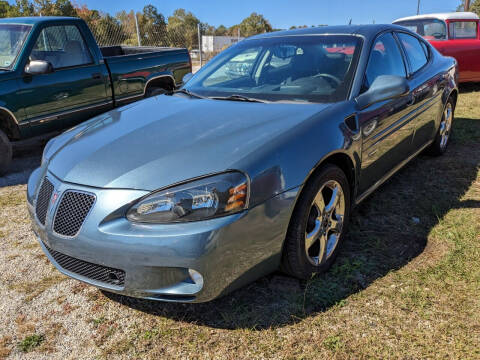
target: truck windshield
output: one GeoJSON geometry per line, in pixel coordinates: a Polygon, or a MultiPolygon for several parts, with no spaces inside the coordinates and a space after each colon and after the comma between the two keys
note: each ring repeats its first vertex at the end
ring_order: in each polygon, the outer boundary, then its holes
{"type": "Polygon", "coordinates": [[[26,38],[32,27],[27,25],[5,24],[0,24],[0,69],[10,69],[14,64],[18,55],[22,48],[26,38]]]}
{"type": "Polygon", "coordinates": [[[427,40],[447,40],[447,29],[445,24],[443,21],[436,19],[419,19],[417,20],[411,20],[395,22],[396,26],[397,25],[403,26],[414,32],[418,34],[427,40]]]}
{"type": "Polygon", "coordinates": [[[345,100],[349,92],[362,42],[360,37],[348,35],[317,35],[313,36],[284,36],[245,40],[223,52],[206,65],[183,87],[191,93],[206,97],[236,101],[247,101],[332,102],[345,100]]]}

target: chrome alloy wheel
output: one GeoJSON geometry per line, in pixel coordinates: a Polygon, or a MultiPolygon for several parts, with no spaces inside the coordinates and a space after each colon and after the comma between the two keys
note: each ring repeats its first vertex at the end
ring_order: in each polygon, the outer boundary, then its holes
{"type": "Polygon", "coordinates": [[[330,180],[323,184],[314,199],[308,216],[305,234],[305,249],[308,260],[315,266],[319,266],[326,262],[333,253],[339,241],[342,230],[346,204],[344,194],[341,186],[336,180],[330,180]]]}
{"type": "Polygon", "coordinates": [[[451,131],[452,122],[453,118],[453,107],[450,101],[446,103],[446,105],[443,116],[440,126],[440,146],[443,150],[446,147],[451,131]]]}

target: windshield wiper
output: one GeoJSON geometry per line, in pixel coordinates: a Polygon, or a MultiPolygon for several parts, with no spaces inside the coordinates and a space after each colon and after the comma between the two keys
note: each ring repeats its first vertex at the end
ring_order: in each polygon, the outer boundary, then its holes
{"type": "Polygon", "coordinates": [[[191,97],[197,97],[195,98],[205,99],[206,97],[199,95],[190,91],[186,89],[178,89],[180,90],[175,90],[170,93],[170,94],[174,94],[181,93],[185,94],[191,97]]]}
{"type": "Polygon", "coordinates": [[[238,94],[234,94],[224,97],[210,97],[210,99],[219,100],[239,101],[252,102],[264,103],[268,103],[268,101],[255,98],[253,98],[238,94]]]}

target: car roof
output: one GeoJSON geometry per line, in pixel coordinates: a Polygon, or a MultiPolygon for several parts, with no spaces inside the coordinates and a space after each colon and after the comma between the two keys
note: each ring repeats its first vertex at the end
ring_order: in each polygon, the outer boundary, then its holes
{"type": "Polygon", "coordinates": [[[49,16],[44,17],[38,16],[34,17],[20,17],[6,18],[0,19],[0,24],[2,23],[11,24],[15,24],[34,25],[39,23],[52,22],[66,20],[78,20],[78,18],[71,17],[49,16]]]}
{"type": "Polygon", "coordinates": [[[271,32],[253,36],[246,40],[272,38],[276,37],[289,36],[314,35],[360,35],[366,38],[371,38],[376,36],[380,32],[391,29],[392,30],[405,30],[404,28],[396,25],[388,24],[371,24],[367,25],[351,25],[329,26],[325,26],[279,31],[271,32]]]}
{"type": "Polygon", "coordinates": [[[452,12],[450,13],[437,13],[418,15],[401,18],[394,21],[394,23],[402,21],[416,20],[423,19],[428,19],[451,20],[475,20],[480,19],[478,15],[472,12],[452,12]]]}

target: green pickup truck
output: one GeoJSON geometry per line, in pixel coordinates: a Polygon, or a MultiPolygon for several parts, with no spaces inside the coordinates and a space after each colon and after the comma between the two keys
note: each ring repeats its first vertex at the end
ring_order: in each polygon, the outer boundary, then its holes
{"type": "Polygon", "coordinates": [[[60,17],[0,18],[0,173],[5,173],[12,159],[13,149],[33,138],[37,138],[72,126],[96,115],[127,103],[174,89],[181,85],[184,75],[191,72],[191,61],[187,50],[179,48],[145,47],[125,47],[121,46],[99,47],[85,22],[79,18],[60,17]]]}

